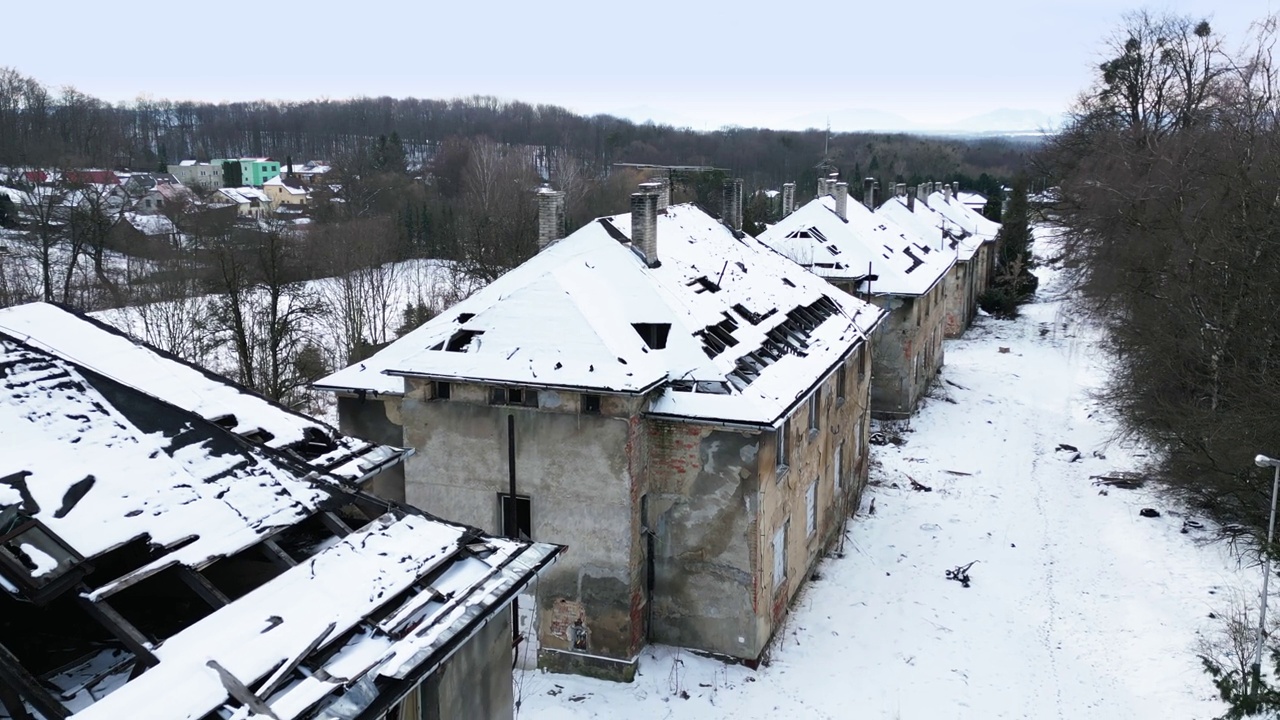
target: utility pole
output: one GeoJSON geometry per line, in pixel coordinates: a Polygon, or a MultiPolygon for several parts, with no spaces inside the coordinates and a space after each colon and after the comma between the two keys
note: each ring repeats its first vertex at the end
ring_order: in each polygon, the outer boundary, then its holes
{"type": "Polygon", "coordinates": [[[1264,640],[1270,570],[1270,557],[1273,544],[1277,499],[1277,493],[1280,489],[1280,460],[1260,454],[1255,457],[1255,464],[1260,467],[1274,467],[1274,476],[1272,489],[1267,541],[1263,549],[1263,577],[1261,605],[1254,660],[1251,669],[1252,677],[1251,696],[1256,699],[1260,689],[1260,674],[1264,640]]]}

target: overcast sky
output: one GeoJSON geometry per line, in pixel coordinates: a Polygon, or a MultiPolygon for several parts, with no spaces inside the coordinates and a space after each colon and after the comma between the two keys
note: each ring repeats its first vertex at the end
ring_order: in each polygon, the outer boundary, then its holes
{"type": "MultiPolygon", "coordinates": [[[[341,98],[384,95],[441,98],[479,94],[561,105],[582,113],[606,112],[712,129],[725,125],[778,127],[853,123],[868,110],[892,114],[917,125],[938,126],[1005,108],[1059,114],[1090,81],[1103,38],[1118,25],[1122,12],[1144,6],[1108,0],[845,0],[817,3],[798,0],[759,2],[556,0],[497,2],[416,0],[185,2],[130,6],[93,0],[6,3],[3,14],[7,28],[0,61],[52,87],[68,85],[111,102],[139,97],[206,100],[341,98]]],[[[1145,7],[1209,17],[1237,45],[1251,22],[1274,10],[1280,0],[1173,0],[1145,7]]]]}

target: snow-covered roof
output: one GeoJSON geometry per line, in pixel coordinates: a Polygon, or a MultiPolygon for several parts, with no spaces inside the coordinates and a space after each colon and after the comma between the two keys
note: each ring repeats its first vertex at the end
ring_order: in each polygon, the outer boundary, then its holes
{"type": "Polygon", "coordinates": [[[334,428],[246,390],[221,377],[133,339],[106,324],[47,303],[30,304],[0,309],[0,331],[60,356],[226,428],[238,436],[259,439],[267,447],[289,453],[316,469],[356,483],[398,461],[407,451],[340,434],[334,428]]]}
{"type": "Polygon", "coordinates": [[[177,234],[178,230],[170,219],[162,215],[146,215],[130,212],[123,213],[123,219],[142,234],[150,237],[159,236],[169,236],[177,234]]]}
{"type": "Polygon", "coordinates": [[[237,188],[220,188],[218,192],[237,204],[250,204],[255,200],[262,203],[269,202],[269,197],[263,192],[256,188],[246,186],[237,188]]]}
{"type": "Polygon", "coordinates": [[[278,187],[291,195],[304,196],[308,194],[307,190],[303,188],[289,185],[283,173],[268,180],[263,183],[263,187],[278,187]]]}
{"type": "Polygon", "coordinates": [[[905,229],[886,216],[874,213],[851,198],[847,201],[846,219],[841,219],[835,210],[835,199],[828,195],[813,200],[767,229],[760,237],[762,241],[823,277],[858,279],[876,276],[875,280],[859,282],[858,290],[872,293],[916,296],[926,294],[946,273],[956,260],[940,237],[930,238],[905,229]]]}
{"type": "Polygon", "coordinates": [[[999,223],[989,220],[960,202],[948,197],[942,192],[935,192],[928,196],[928,205],[952,222],[965,230],[968,234],[977,236],[984,241],[993,240],[1000,227],[999,223]]]}
{"type": "Polygon", "coordinates": [[[974,210],[980,213],[982,208],[987,204],[988,200],[984,195],[977,193],[965,191],[960,191],[956,197],[961,203],[974,210]]]}
{"type": "Polygon", "coordinates": [[[186,167],[198,165],[198,161],[194,160],[183,160],[179,162],[179,166],[186,167]]]}
{"type": "Polygon", "coordinates": [[[649,267],[631,247],[631,214],[597,219],[368,359],[319,381],[317,388],[397,394],[404,391],[402,375],[481,382],[620,393],[643,393],[662,387],[647,409],[652,414],[753,424],[773,424],[878,323],[882,311],[844,293],[747,236],[739,238],[717,220],[692,205],[676,205],[659,212],[657,224],[658,267],[649,267]],[[660,336],[651,347],[644,334],[660,336]]]}
{"type": "Polygon", "coordinates": [[[981,244],[981,239],[971,235],[920,200],[914,201],[914,211],[908,207],[908,197],[892,197],[877,209],[876,214],[890,219],[920,237],[932,241],[942,237],[949,248],[955,250],[957,261],[966,262],[972,259],[981,244]]]}
{"type": "Polygon", "coordinates": [[[55,542],[21,531],[6,547],[20,550],[27,569],[1,565],[0,606],[10,609],[43,593],[76,597],[107,615],[68,616],[78,605],[33,617],[61,642],[61,658],[78,649],[83,659],[40,680],[65,691],[49,696],[81,720],[198,718],[248,705],[237,717],[352,718],[368,709],[381,693],[431,672],[556,557],[559,547],[499,539],[317,479],[307,466],[269,448],[254,446],[204,419],[0,332],[0,435],[6,449],[0,458],[0,517],[12,529],[42,523],[55,542]],[[184,606],[163,593],[148,595],[145,588],[166,572],[205,583],[196,607],[184,606]],[[93,624],[92,616],[105,626],[128,624],[149,640],[145,648],[100,640],[111,632],[77,630],[93,624]],[[266,574],[237,558],[260,550],[285,568],[266,574]],[[133,593],[132,614],[106,612],[121,593],[133,593]],[[110,554],[132,542],[150,551],[110,554]],[[221,588],[218,578],[235,578],[235,592],[221,588]],[[148,625],[147,610],[166,619],[163,624],[148,625]],[[67,690],[66,675],[89,677],[67,690]]]}

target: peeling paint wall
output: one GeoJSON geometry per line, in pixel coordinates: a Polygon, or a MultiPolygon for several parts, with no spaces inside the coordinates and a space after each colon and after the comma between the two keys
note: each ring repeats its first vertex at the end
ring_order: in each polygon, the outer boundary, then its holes
{"type": "Polygon", "coordinates": [[[654,537],[654,575],[652,640],[749,659],[758,657],[760,644],[749,619],[754,614],[753,597],[758,571],[754,550],[759,504],[758,458],[761,433],[720,429],[696,424],[650,420],[648,426],[650,482],[648,526],[654,537]]]}
{"type": "Polygon", "coordinates": [[[641,450],[635,440],[640,399],[602,396],[600,413],[582,413],[579,393],[538,391],[538,406],[491,405],[489,385],[451,383],[449,400],[433,399],[431,383],[411,380],[401,407],[405,442],[419,451],[406,462],[406,501],[439,515],[500,534],[499,495],[508,493],[507,416],[515,415],[517,495],[529,497],[533,539],[569,545],[567,553],[541,577],[537,585],[540,654],[558,663],[557,653],[578,653],[630,663],[642,644],[645,629],[634,627],[640,565],[638,520],[633,499],[636,456],[641,450]]]}
{"type": "Polygon", "coordinates": [[[942,365],[945,309],[947,301],[945,277],[926,295],[915,297],[890,295],[874,296],[871,301],[890,312],[873,336],[873,378],[871,390],[871,409],[874,416],[889,419],[908,417],[914,413],[925,390],[942,365]]]}
{"type": "Polygon", "coordinates": [[[856,512],[867,480],[871,374],[869,353],[854,353],[845,362],[843,395],[839,390],[840,373],[834,374],[823,383],[816,431],[809,428],[809,402],[798,404],[786,425],[790,459],[784,471],[777,464],[777,432],[762,440],[759,458],[761,495],[759,525],[754,536],[758,571],[754,604],[758,656],[779,627],[790,604],[825,551],[838,541],[844,527],[844,519],[856,512]],[[785,549],[785,573],[781,583],[774,583],[775,558],[773,540],[782,526],[787,526],[785,549]],[[813,533],[808,533],[809,489],[815,489],[816,505],[813,533]],[[836,456],[840,459],[838,488],[836,480],[836,456]]]}
{"type": "Polygon", "coordinates": [[[947,276],[944,328],[946,338],[956,338],[962,336],[972,322],[977,310],[977,301],[979,293],[977,272],[980,262],[981,250],[971,260],[955,263],[947,276]]]}

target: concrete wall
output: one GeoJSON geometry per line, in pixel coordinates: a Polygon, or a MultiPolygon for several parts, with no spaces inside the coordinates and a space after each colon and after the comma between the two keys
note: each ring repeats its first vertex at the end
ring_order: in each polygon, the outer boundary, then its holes
{"type": "Polygon", "coordinates": [[[873,296],[872,302],[891,312],[874,334],[871,397],[871,409],[874,416],[888,419],[909,417],[915,410],[926,388],[943,363],[943,322],[945,315],[946,297],[945,278],[925,295],[915,297],[891,295],[873,296]]]}
{"type": "Polygon", "coordinates": [[[815,564],[840,537],[845,519],[856,511],[867,480],[871,354],[855,351],[845,362],[843,394],[839,390],[840,373],[833,373],[822,385],[816,431],[809,428],[809,400],[798,405],[785,426],[790,446],[790,461],[784,471],[777,466],[777,431],[764,440],[759,453],[761,504],[755,551],[758,557],[755,602],[757,653],[762,652],[780,625],[793,598],[807,580],[815,564]],[[775,585],[773,538],[782,526],[787,525],[785,573],[784,581],[775,585]],[[817,509],[814,532],[807,532],[809,486],[816,488],[817,509]],[[837,488],[835,459],[838,453],[841,459],[840,480],[837,488]]]}
{"type": "MultiPolygon", "coordinates": [[[[365,399],[354,397],[339,396],[337,400],[340,431],[344,434],[365,439],[376,443],[400,447],[405,447],[404,433],[400,417],[400,397],[365,399]]],[[[379,474],[371,479],[365,489],[378,496],[399,502],[405,502],[405,471],[403,462],[379,474]]]]}
{"type": "MultiPolygon", "coordinates": [[[[401,714],[401,720],[510,720],[514,714],[514,698],[512,680],[512,638],[510,607],[504,607],[474,636],[470,639],[420,686],[419,715],[401,714]]],[[[411,701],[401,706],[406,710],[413,708],[411,701]]]]}
{"type": "Polygon", "coordinates": [[[648,431],[649,467],[648,526],[653,533],[654,577],[651,637],[654,641],[750,659],[758,657],[762,643],[749,619],[755,614],[754,597],[759,570],[756,546],[759,503],[759,432],[730,430],[689,423],[650,420],[646,423],[648,431]]]}
{"type": "Polygon", "coordinates": [[[643,578],[638,511],[632,497],[643,490],[632,479],[643,447],[638,416],[640,399],[603,396],[600,415],[580,413],[580,394],[539,391],[539,407],[489,405],[489,385],[452,383],[450,400],[431,399],[431,383],[410,380],[401,408],[405,443],[419,451],[405,463],[405,501],[440,516],[500,533],[499,494],[508,491],[507,417],[514,414],[517,440],[517,495],[530,497],[533,539],[570,546],[559,562],[542,576],[537,586],[540,652],[547,665],[612,677],[617,672],[628,679],[646,631],[635,623],[644,619],[637,584],[643,578]],[[628,668],[611,667],[608,660],[622,661],[628,668]],[[562,657],[575,652],[580,658],[562,657]]]}

